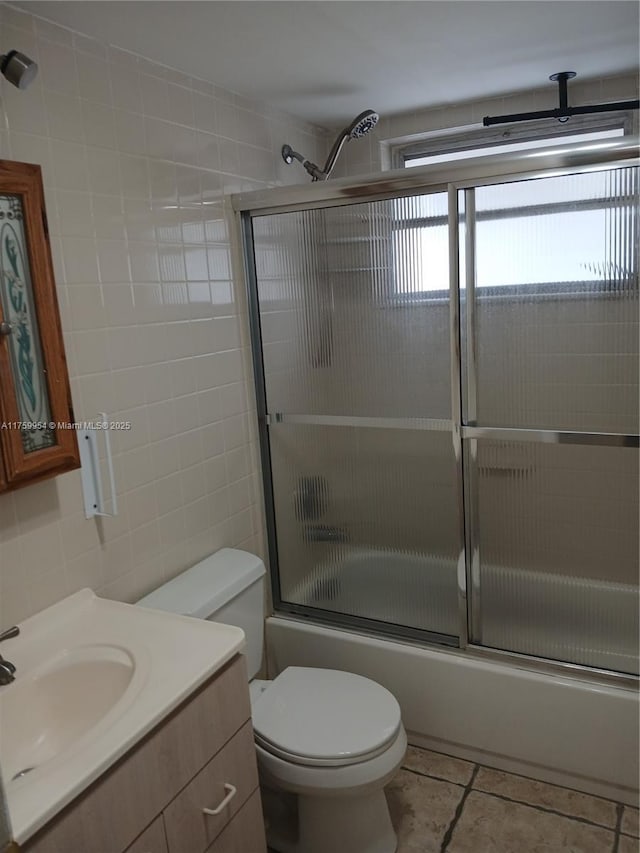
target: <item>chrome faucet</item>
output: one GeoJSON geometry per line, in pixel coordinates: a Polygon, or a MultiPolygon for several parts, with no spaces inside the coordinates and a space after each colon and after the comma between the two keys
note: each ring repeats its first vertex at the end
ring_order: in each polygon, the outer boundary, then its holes
{"type": "MultiPolygon", "coordinates": [[[[0,686],[8,684],[15,680],[15,676],[16,668],[14,664],[0,656],[0,686]]],[[[0,642],[4,640],[18,636],[21,630],[16,626],[15,626],[1,633],[0,634],[0,642]]]]}
{"type": "Polygon", "coordinates": [[[0,656],[0,686],[8,684],[15,680],[15,666],[0,656]]]}

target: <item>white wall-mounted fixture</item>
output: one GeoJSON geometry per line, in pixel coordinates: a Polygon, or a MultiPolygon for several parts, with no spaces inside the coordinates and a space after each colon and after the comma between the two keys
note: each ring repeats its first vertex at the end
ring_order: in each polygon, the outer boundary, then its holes
{"type": "Polygon", "coordinates": [[[89,428],[78,429],[77,434],[80,455],[85,514],[87,519],[99,516],[104,517],[112,517],[118,514],[116,491],[109,431],[109,421],[106,412],[99,412],[101,420],[84,426],[89,428]],[[109,478],[110,492],[112,504],[112,512],[106,512],[102,488],[102,481],[98,448],[98,433],[104,433],[105,455],[109,478]]]}

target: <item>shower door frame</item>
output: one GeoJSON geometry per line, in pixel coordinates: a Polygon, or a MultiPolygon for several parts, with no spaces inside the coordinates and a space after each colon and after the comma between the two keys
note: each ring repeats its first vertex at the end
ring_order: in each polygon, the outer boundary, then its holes
{"type": "MultiPolygon", "coordinates": [[[[480,439],[640,448],[640,435],[634,434],[480,426],[463,422],[462,354],[460,320],[460,278],[464,274],[467,306],[472,305],[474,228],[473,205],[475,187],[639,165],[637,136],[609,142],[559,144],[557,148],[475,158],[453,163],[379,173],[370,176],[236,194],[231,197],[238,239],[242,249],[249,315],[271,583],[274,611],[364,633],[382,634],[405,642],[436,643],[440,648],[463,651],[486,660],[506,661],[523,667],[595,681],[637,687],[639,677],[626,673],[482,646],[470,639],[478,634],[479,553],[472,519],[478,505],[471,492],[474,488],[474,465],[464,466],[464,452],[474,454],[480,439]],[[451,370],[451,421],[433,422],[429,419],[354,418],[333,416],[290,416],[267,412],[258,287],[255,268],[252,217],[357,204],[438,192],[448,192],[449,240],[449,322],[451,370]],[[420,429],[443,428],[444,422],[451,431],[457,474],[459,531],[462,547],[457,563],[459,637],[453,642],[446,635],[405,627],[395,630],[383,623],[283,601],[281,597],[269,433],[270,424],[285,422],[357,425],[358,421],[380,426],[384,420],[401,427],[424,421],[420,429]],[[460,218],[459,201],[461,190],[465,195],[465,271],[460,270],[460,218]]],[[[474,353],[475,321],[472,311],[467,310],[467,386],[472,393],[477,381],[474,353]]],[[[473,421],[473,392],[468,420],[473,421]]]]}

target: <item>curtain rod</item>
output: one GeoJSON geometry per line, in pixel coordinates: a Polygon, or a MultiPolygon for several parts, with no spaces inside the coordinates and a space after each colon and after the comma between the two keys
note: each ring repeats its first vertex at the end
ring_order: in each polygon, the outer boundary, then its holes
{"type": "Polygon", "coordinates": [[[558,83],[559,93],[559,107],[554,109],[505,115],[493,117],[487,116],[483,118],[483,126],[489,126],[504,123],[550,118],[555,118],[564,123],[572,116],[633,109],[640,109],[640,100],[632,100],[579,107],[568,107],[567,81],[575,77],[577,72],[569,71],[552,74],[549,79],[558,83]]]}

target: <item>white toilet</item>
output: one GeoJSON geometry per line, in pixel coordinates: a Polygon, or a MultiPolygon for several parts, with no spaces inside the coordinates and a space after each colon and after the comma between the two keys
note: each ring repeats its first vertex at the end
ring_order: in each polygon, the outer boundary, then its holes
{"type": "MultiPolygon", "coordinates": [[[[397,845],[383,789],[399,769],[408,746],[397,700],[380,684],[352,673],[315,668],[289,667],[272,681],[251,681],[250,686],[252,715],[269,846],[280,853],[394,853],[397,845]]],[[[265,564],[256,556],[240,550],[223,548],[140,600],[139,605],[239,626],[245,631],[247,642],[246,655],[250,681],[262,665],[263,646],[265,564]]]]}

